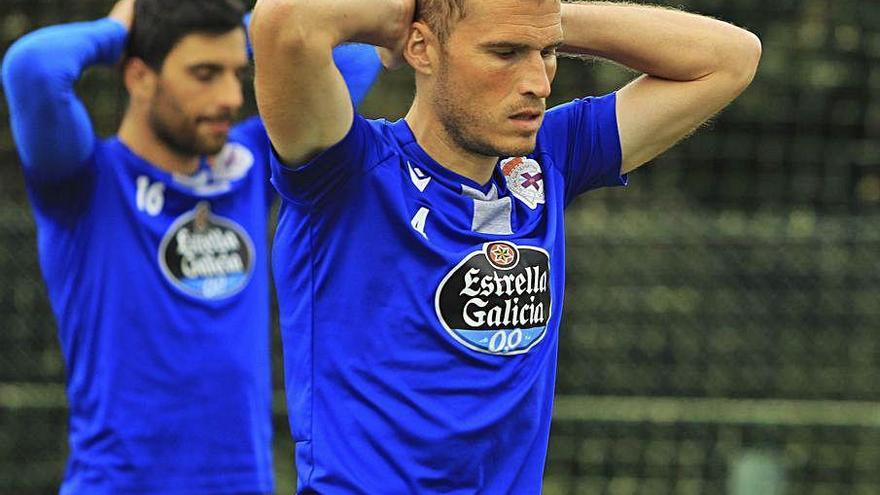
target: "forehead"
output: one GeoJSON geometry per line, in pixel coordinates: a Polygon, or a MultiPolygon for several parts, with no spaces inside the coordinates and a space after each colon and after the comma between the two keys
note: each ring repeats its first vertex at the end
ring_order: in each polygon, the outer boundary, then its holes
{"type": "Polygon", "coordinates": [[[234,67],[244,66],[248,63],[246,52],[246,40],[243,28],[238,28],[222,34],[202,33],[191,33],[183,37],[170,51],[165,61],[166,65],[183,66],[189,66],[203,64],[210,64],[234,67]]]}
{"type": "Polygon", "coordinates": [[[542,47],[562,42],[561,4],[559,0],[470,0],[467,5],[467,14],[455,25],[450,40],[457,35],[478,43],[487,42],[507,42],[522,43],[542,47]]]}

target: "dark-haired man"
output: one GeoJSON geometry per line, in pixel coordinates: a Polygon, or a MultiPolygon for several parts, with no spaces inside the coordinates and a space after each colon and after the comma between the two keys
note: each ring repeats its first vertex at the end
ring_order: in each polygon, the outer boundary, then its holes
{"type": "MultiPolygon", "coordinates": [[[[268,143],[261,122],[255,118],[233,125],[243,101],[241,77],[248,67],[242,2],[234,0],[122,0],[105,20],[48,27],[25,36],[8,51],[3,64],[3,82],[38,227],[40,260],[56,317],[67,370],[70,455],[61,494],[183,494],[272,493],[267,215],[273,196],[268,178],[268,143]],[[81,102],[75,97],[74,84],[86,66],[116,63],[129,43],[121,73],[130,99],[117,137],[97,139],[81,102]]],[[[373,48],[362,46],[335,52],[350,76],[354,100],[361,98],[380,67],[373,48]]]]}
{"type": "Polygon", "coordinates": [[[272,258],[282,315],[289,402],[301,493],[539,494],[550,426],[564,277],[564,209],[576,196],[596,187],[624,185],[626,175],[685,136],[738,95],[752,81],[761,51],[756,36],[721,21],[668,9],[609,2],[561,3],[555,0],[259,0],[254,15],[253,32],[258,105],[275,149],[272,180],[285,200],[272,258]],[[368,120],[353,114],[342,78],[329,58],[330,47],[353,39],[400,51],[416,74],[416,95],[407,117],[395,123],[368,120]],[[577,100],[545,112],[559,50],[608,58],[645,73],[612,95],[577,100]]]}

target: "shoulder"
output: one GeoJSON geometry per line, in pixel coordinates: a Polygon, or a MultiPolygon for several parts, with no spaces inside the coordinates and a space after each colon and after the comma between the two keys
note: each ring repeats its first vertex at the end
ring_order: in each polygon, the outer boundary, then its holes
{"type": "Polygon", "coordinates": [[[592,96],[576,99],[571,101],[554,107],[548,110],[545,115],[545,119],[541,129],[542,132],[551,132],[557,130],[557,126],[569,124],[574,119],[598,119],[605,113],[606,117],[609,112],[613,115],[616,107],[616,93],[610,93],[603,96],[592,96]]]}
{"type": "Polygon", "coordinates": [[[350,128],[345,136],[337,143],[320,154],[316,159],[341,159],[362,161],[367,168],[383,160],[392,154],[399,153],[401,148],[405,143],[401,142],[401,136],[398,130],[399,123],[392,123],[382,119],[369,119],[359,114],[355,114],[350,128]]]}
{"type": "Polygon", "coordinates": [[[395,125],[384,120],[369,120],[356,113],[352,123],[346,134],[341,140],[305,162],[297,164],[286,164],[273,152],[271,156],[272,179],[273,183],[282,196],[291,202],[303,204],[318,204],[323,198],[332,197],[342,188],[356,184],[381,164],[393,156],[402,154],[402,145],[395,134],[395,125]]]}

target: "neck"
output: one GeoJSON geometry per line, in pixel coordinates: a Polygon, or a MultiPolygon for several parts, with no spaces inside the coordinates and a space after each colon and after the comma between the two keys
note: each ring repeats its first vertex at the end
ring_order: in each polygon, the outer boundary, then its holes
{"type": "Polygon", "coordinates": [[[139,119],[130,112],[126,112],[118,132],[119,139],[134,153],[158,168],[167,172],[188,175],[195,173],[199,167],[199,156],[179,154],[171,149],[156,136],[144,119],[139,119]]]}
{"type": "Polygon", "coordinates": [[[498,158],[469,152],[458,145],[446,131],[439,119],[430,109],[430,105],[419,105],[417,97],[405,118],[413,133],[417,142],[430,157],[446,168],[458,174],[469,178],[480,184],[486,184],[490,180],[497,162],[498,158]]]}

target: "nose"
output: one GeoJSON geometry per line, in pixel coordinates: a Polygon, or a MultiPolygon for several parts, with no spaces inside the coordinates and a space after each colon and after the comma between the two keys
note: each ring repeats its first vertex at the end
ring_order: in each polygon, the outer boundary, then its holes
{"type": "Polygon", "coordinates": [[[539,52],[535,52],[530,54],[524,65],[521,81],[520,93],[526,96],[533,96],[539,98],[547,98],[551,92],[551,84],[555,69],[555,58],[546,58],[539,52]]]}
{"type": "Polygon", "coordinates": [[[219,106],[235,111],[241,108],[244,102],[243,97],[241,80],[233,73],[224,76],[217,89],[217,97],[219,106]]]}

